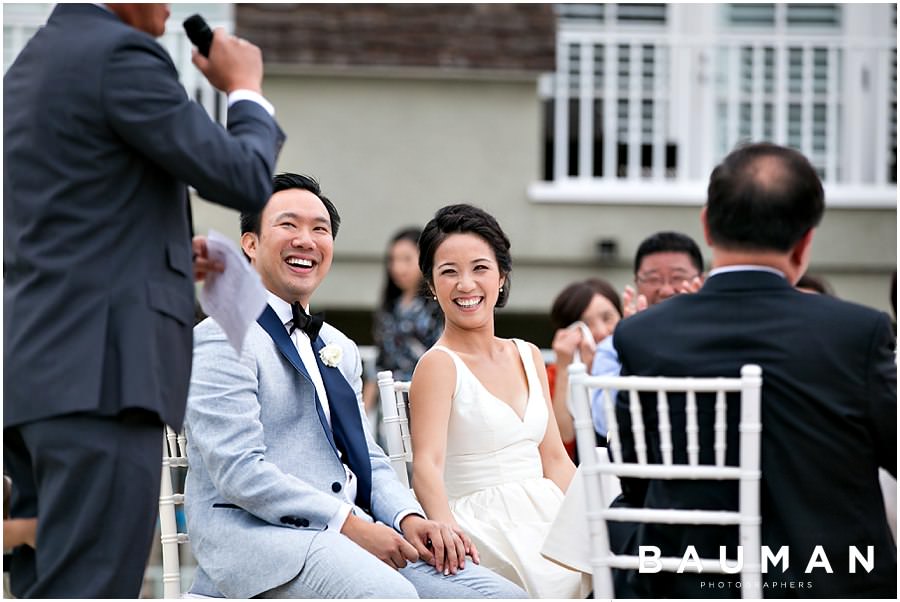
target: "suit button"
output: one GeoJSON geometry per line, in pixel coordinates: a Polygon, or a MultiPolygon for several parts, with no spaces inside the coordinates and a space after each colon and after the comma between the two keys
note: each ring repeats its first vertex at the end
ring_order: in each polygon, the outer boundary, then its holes
{"type": "Polygon", "coordinates": [[[340,483],[338,482],[334,482],[331,487],[332,487],[332,491],[336,493],[341,491],[342,487],[340,483]]]}
{"type": "Polygon", "coordinates": [[[295,522],[294,521],[293,517],[287,516],[282,516],[279,521],[283,524],[292,524],[295,522]]]}
{"type": "Polygon", "coordinates": [[[304,528],[309,526],[309,522],[307,519],[303,518],[298,521],[299,526],[304,528]]]}

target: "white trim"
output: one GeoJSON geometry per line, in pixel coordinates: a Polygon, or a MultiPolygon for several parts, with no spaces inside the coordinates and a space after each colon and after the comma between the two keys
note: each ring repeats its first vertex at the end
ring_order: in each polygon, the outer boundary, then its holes
{"type": "MultiPolygon", "coordinates": [[[[673,32],[667,26],[666,31],[672,33],[673,41],[678,45],[701,47],[717,45],[752,46],[756,44],[768,45],[783,40],[786,45],[795,46],[807,44],[816,46],[836,44],[843,48],[864,49],[880,49],[893,46],[896,42],[894,38],[883,36],[842,35],[841,31],[815,32],[806,32],[786,31],[780,36],[775,33],[775,29],[771,27],[755,32],[735,32],[719,28],[713,32],[688,34],[673,32]]],[[[608,43],[631,44],[657,44],[663,39],[660,31],[624,31],[620,28],[613,29],[603,29],[593,26],[588,29],[567,27],[557,31],[558,41],[569,44],[585,42],[599,44],[608,43]]]]}
{"type": "MultiPolygon", "coordinates": [[[[377,77],[410,80],[489,81],[531,83],[540,86],[542,77],[549,77],[552,82],[556,72],[519,69],[476,69],[433,66],[424,67],[395,65],[339,65],[266,62],[265,67],[265,77],[298,76],[365,78],[377,77]]],[[[542,100],[552,96],[553,86],[545,89],[549,91],[549,96],[543,96],[543,87],[539,88],[542,100]]]]}
{"type": "MultiPolygon", "coordinates": [[[[630,182],[625,180],[617,182],[591,181],[568,179],[558,182],[541,181],[530,184],[527,189],[527,198],[534,203],[560,203],[614,205],[639,205],[702,206],[706,200],[707,181],[630,182]]],[[[897,208],[897,186],[877,186],[825,185],[826,206],[830,208],[873,209],[897,208]]]]}

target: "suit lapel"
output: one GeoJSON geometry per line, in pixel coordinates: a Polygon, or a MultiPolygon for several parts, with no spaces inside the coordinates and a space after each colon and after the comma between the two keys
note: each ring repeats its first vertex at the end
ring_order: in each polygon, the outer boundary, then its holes
{"type": "Polygon", "coordinates": [[[325,344],[320,335],[313,344],[314,353],[329,401],[332,427],[338,447],[344,451],[347,463],[358,479],[356,503],[361,507],[368,510],[371,505],[371,485],[372,472],[368,446],[361,421],[356,394],[338,368],[325,366],[322,361],[319,353],[325,344]]]}
{"type": "MultiPolygon", "coordinates": [[[[294,344],[277,314],[268,304],[257,321],[273,340],[278,350],[309,383],[313,390],[317,412],[321,425],[335,453],[339,456],[332,432],[329,426],[322,407],[314,384],[306,368],[301,360],[294,344]]],[[[328,389],[326,382],[326,390],[328,389]]],[[[318,362],[318,356],[316,352],[318,362]]]]}

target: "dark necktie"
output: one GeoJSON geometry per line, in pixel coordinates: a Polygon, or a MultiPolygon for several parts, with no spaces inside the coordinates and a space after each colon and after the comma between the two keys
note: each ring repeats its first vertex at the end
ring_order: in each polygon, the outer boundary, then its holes
{"type": "Polygon", "coordinates": [[[291,334],[297,329],[303,330],[308,336],[311,341],[315,341],[322,326],[324,321],[324,314],[320,312],[309,316],[299,302],[295,302],[291,304],[293,317],[291,327],[289,333],[291,334]]]}

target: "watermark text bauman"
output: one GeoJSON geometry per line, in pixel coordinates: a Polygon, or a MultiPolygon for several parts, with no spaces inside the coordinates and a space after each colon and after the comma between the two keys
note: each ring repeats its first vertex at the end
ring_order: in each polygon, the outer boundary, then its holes
{"type": "MultiPolygon", "coordinates": [[[[761,572],[765,575],[770,567],[774,568],[781,564],[782,573],[787,571],[791,562],[789,546],[782,546],[774,555],[768,546],[760,546],[761,572]]],[[[848,546],[848,573],[855,574],[860,567],[868,574],[873,570],[875,557],[874,546],[867,546],[865,555],[855,546],[848,546]]],[[[659,547],[641,545],[639,549],[639,573],[656,573],[662,571],[661,552],[659,547]]],[[[717,573],[736,574],[743,570],[744,562],[743,546],[737,546],[736,560],[729,560],[726,556],[726,546],[719,546],[719,556],[717,573]]],[[[830,574],[835,572],[822,546],[816,546],[808,559],[804,573],[809,574],[818,569],[830,574]]],[[[687,546],[676,572],[681,573],[688,571],[704,573],[703,564],[694,546],[687,546]]]]}

